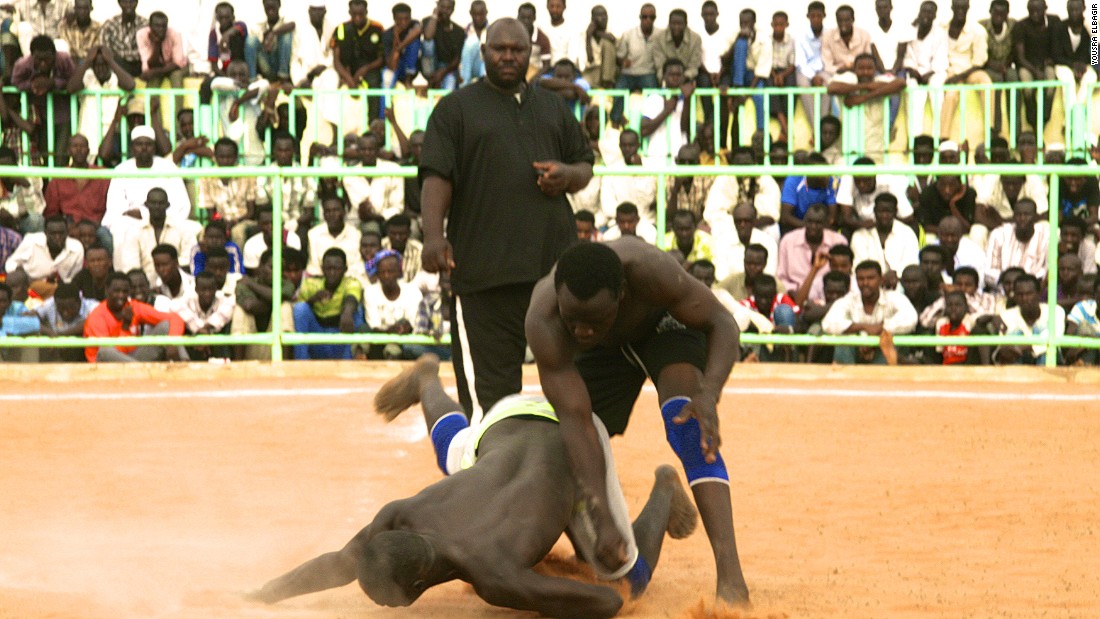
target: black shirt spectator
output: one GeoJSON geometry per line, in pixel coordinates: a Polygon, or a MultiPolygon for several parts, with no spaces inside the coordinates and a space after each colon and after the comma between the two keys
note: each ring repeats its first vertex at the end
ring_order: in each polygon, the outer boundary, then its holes
{"type": "Polygon", "coordinates": [[[969,224],[975,223],[976,191],[972,188],[961,183],[957,177],[940,177],[933,183],[924,188],[920,195],[919,202],[915,212],[917,221],[929,232],[934,232],[943,218],[955,214],[951,209],[950,204],[953,199],[958,213],[969,224]]]}
{"type": "MultiPolygon", "coordinates": [[[[346,22],[337,27],[332,39],[332,46],[339,48],[341,63],[347,68],[350,73],[354,74],[362,67],[382,59],[384,54],[383,41],[383,28],[378,22],[371,20],[361,29],[356,29],[352,22],[346,22]]],[[[377,84],[380,84],[381,66],[369,73],[367,79],[368,84],[376,84],[371,78],[376,73],[379,77],[377,84]]]]}
{"type": "Polygon", "coordinates": [[[1013,44],[1023,43],[1023,60],[1038,68],[1051,64],[1056,56],[1055,33],[1061,29],[1061,20],[1056,16],[1048,14],[1045,18],[1045,22],[1038,24],[1030,19],[1024,19],[1017,22],[1012,31],[1013,44]]]}
{"type": "MultiPolygon", "coordinates": [[[[436,60],[441,65],[449,65],[460,56],[465,42],[466,34],[464,29],[451,22],[449,29],[440,27],[436,29],[434,39],[436,43],[436,60]]],[[[423,20],[425,27],[436,18],[428,17],[423,20]]]]}

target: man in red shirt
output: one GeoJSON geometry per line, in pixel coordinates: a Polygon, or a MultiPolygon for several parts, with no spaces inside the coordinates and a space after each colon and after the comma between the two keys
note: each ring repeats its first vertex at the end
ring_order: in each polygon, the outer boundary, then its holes
{"type": "MultiPolygon", "coordinates": [[[[106,210],[107,195],[110,184],[110,178],[86,179],[55,178],[47,186],[44,194],[46,206],[43,212],[44,217],[59,214],[66,216],[74,225],[84,221],[90,221],[97,226],[96,236],[100,243],[113,253],[113,244],[110,232],[100,224],[106,210]]],[[[83,134],[75,134],[69,142],[70,167],[77,169],[96,169],[100,167],[89,165],[89,142],[83,134]]]]}
{"type": "MultiPolygon", "coordinates": [[[[84,337],[109,337],[122,338],[140,335],[142,326],[149,326],[153,328],[146,331],[145,335],[183,335],[185,331],[184,321],[177,314],[160,312],[148,304],[130,298],[131,286],[129,278],[123,273],[113,272],[108,276],[107,297],[89,315],[85,322],[84,337]]],[[[167,360],[171,361],[188,360],[186,353],[178,346],[120,346],[100,348],[90,346],[84,350],[88,362],[137,362],[167,360]]]]}

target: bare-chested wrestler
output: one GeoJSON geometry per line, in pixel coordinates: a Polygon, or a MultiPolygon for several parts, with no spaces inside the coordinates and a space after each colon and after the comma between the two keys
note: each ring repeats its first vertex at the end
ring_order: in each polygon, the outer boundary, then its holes
{"type": "Polygon", "coordinates": [[[536,284],[526,319],[526,336],[538,367],[543,392],[558,414],[567,457],[580,488],[582,503],[591,510],[597,538],[597,556],[610,566],[624,549],[604,501],[604,461],[592,412],[612,435],[624,433],[645,380],[654,382],[669,443],[682,462],[715,557],[718,597],[725,602],[748,603],[748,592],[737,553],[727,470],[718,450],[720,443],[717,403],[739,352],[738,325],[709,289],[686,272],[676,260],[653,246],[630,237],[609,243],[577,243],[562,254],[552,272],[536,284]]]}
{"type": "Polygon", "coordinates": [[[651,495],[632,528],[626,525],[626,507],[612,468],[608,483],[616,500],[617,520],[630,544],[632,559],[615,573],[605,570],[592,560],[595,538],[586,511],[575,508],[578,495],[554,413],[543,397],[515,395],[500,400],[477,426],[469,427],[460,405],[445,394],[438,377],[438,359],[427,354],[413,366],[384,385],[374,400],[376,411],[390,419],[420,402],[441,469],[449,475],[412,497],[391,502],[341,550],[323,554],[263,586],[250,597],[267,603],[348,584],[355,579],[374,602],[387,606],[410,606],[427,588],[455,579],[466,580],[487,603],[559,617],[593,618],[614,616],[624,603],[616,589],[537,573],[533,570],[565,532],[602,579],[627,578],[635,595],[643,591],[658,560],[665,532],[674,538],[685,538],[694,528],[698,517],[672,466],[659,466],[651,495]]]}

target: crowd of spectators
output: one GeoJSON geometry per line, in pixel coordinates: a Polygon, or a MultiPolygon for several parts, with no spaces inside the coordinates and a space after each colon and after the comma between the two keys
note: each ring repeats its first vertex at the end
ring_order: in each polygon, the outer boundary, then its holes
{"type": "MultiPolygon", "coordinates": [[[[1061,230],[1044,223],[1052,189],[1044,174],[836,177],[828,166],[844,161],[871,166],[881,162],[903,99],[921,113],[909,120],[911,162],[1035,163],[1039,157],[1035,129],[1057,94],[1021,96],[1022,113],[1009,116],[996,96],[990,143],[971,146],[954,133],[959,97],[912,87],[1056,79],[1067,113],[1087,103],[1095,79],[1082,0],[1068,0],[1066,20],[1047,13],[1043,0],[1028,0],[1026,20],[1009,20],[1007,0],[993,0],[988,20],[970,21],[968,0],[952,0],[950,19],[938,20],[936,2],[923,2],[915,14],[895,15],[889,0],[876,0],[874,22],[846,5],[835,8],[835,28],[825,28],[825,5],[809,1],[805,17],[777,10],[759,30],[755,10],[741,10],[734,26],[711,0],[701,4],[702,31],[689,29],[687,12],[675,8],[660,29],[654,5],[640,5],[638,26],[621,33],[608,32],[608,6],[593,6],[587,20],[565,18],[565,0],[548,0],[542,22],[534,4],[521,4],[517,17],[531,35],[530,85],[558,93],[575,108],[600,164],[638,167],[638,175],[597,177],[570,198],[582,242],[634,236],[679,254],[688,272],[709,284],[746,331],[882,335],[881,348],[760,346],[746,352],[766,361],[961,363],[1044,362],[1045,348],[948,346],[896,351],[892,334],[1045,334],[1051,310],[1059,332],[1096,336],[1098,210],[1100,190],[1096,176],[1062,177],[1057,191],[1061,230]],[[757,165],[820,164],[819,176],[680,176],[667,178],[665,238],[657,239],[657,180],[646,165],[757,165]],[[742,145],[738,114],[746,96],[692,97],[696,87],[825,86],[823,98],[752,95],[757,133],[742,145]],[[590,99],[591,88],[639,90],[662,86],[679,95],[645,95],[638,124],[626,120],[623,98],[590,99]],[[816,129],[817,153],[789,145],[796,111],[816,129]],[[1057,307],[1044,304],[1049,243],[1059,248],[1057,307]],[[857,107],[863,113],[862,149],[852,153],[841,117],[857,107]],[[931,105],[940,128],[925,125],[925,104],[931,105]]],[[[399,99],[358,94],[358,88],[458,89],[484,76],[480,53],[490,18],[486,2],[473,0],[467,25],[456,20],[454,0],[438,0],[432,14],[418,19],[407,4],[394,4],[382,24],[361,0],[348,2],[348,21],[333,23],[322,0],[311,1],[303,18],[284,13],[279,0],[262,0],[263,22],[241,22],[228,1],[211,7],[205,64],[192,63],[194,44],[160,12],[142,16],[136,0],[119,0],[120,13],[101,24],[91,19],[91,0],[23,0],[0,6],[3,78],[20,92],[0,97],[0,164],[157,171],[256,164],[316,166],[323,175],[281,179],[223,176],[196,179],[0,177],[1,336],[41,335],[242,334],[271,330],[275,276],[281,278],[282,308],[278,321],[285,331],[441,335],[449,332],[448,278],[420,270],[419,181],[384,173],[420,161],[423,132],[405,133],[397,122],[399,99]],[[188,78],[199,84],[197,105],[172,95],[117,95],[143,88],[180,88],[188,78]],[[214,135],[197,133],[198,105],[210,107],[215,92],[214,135]],[[287,99],[288,92],[305,89],[347,89],[338,105],[331,93],[287,99]],[[303,127],[306,119],[325,125],[331,140],[309,141],[303,127]],[[271,246],[277,233],[284,247],[281,273],[272,273],[271,246]],[[282,195],[282,230],[275,230],[272,201],[282,195]]],[[[271,350],[262,346],[0,350],[8,360],[263,359],[271,350]]],[[[414,358],[428,349],[446,355],[446,347],[386,345],[295,345],[293,358],[414,358]]],[[[1086,153],[1048,143],[1042,161],[1100,165],[1100,145],[1086,153]]],[[[1059,362],[1095,362],[1095,355],[1065,349],[1059,362]]]]}

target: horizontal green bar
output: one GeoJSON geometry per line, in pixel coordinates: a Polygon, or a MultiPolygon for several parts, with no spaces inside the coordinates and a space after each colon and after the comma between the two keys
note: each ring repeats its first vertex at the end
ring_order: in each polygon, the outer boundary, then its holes
{"type": "Polygon", "coordinates": [[[107,168],[94,169],[0,166],[0,177],[85,178],[225,178],[248,177],[336,177],[349,176],[372,177],[415,177],[418,173],[417,168],[412,166],[398,166],[381,168],[357,166],[350,168],[251,166],[188,168],[161,171],[141,170],[123,171],[107,168]]]}
{"type": "MultiPolygon", "coordinates": [[[[1060,88],[1064,84],[1056,80],[1007,83],[973,84],[946,84],[938,86],[919,85],[906,87],[902,92],[916,90],[929,92],[952,91],[981,91],[1036,90],[1042,88],[1060,88]]],[[[695,93],[702,96],[727,95],[745,96],[750,95],[825,94],[828,86],[763,86],[761,87],[729,87],[725,89],[711,87],[695,89],[695,93]]],[[[642,90],[643,95],[656,94],[663,96],[680,95],[680,89],[655,88],[642,90]]],[[[588,91],[589,96],[595,96],[604,91],[593,89],[588,91]]]]}
{"type": "MultiPolygon", "coordinates": [[[[976,335],[972,336],[898,335],[893,338],[898,347],[938,346],[951,345],[982,346],[1024,346],[1047,345],[1051,342],[1045,336],[1006,336],[976,335]]],[[[741,342],[751,344],[771,344],[804,346],[816,345],[879,346],[879,336],[847,335],[826,335],[818,336],[798,334],[794,335],[741,333],[741,342]]],[[[1054,340],[1058,347],[1089,348],[1100,348],[1100,338],[1087,338],[1064,336],[1054,340]]]]}
{"type": "Polygon", "coordinates": [[[37,335],[31,336],[11,336],[0,338],[0,348],[63,348],[153,346],[178,345],[187,346],[220,345],[271,345],[274,337],[269,333],[259,333],[257,334],[233,335],[154,336],[149,336],[114,338],[106,337],[86,338],[73,336],[51,337],[37,335]]]}
{"type": "Polygon", "coordinates": [[[385,344],[394,343],[398,344],[443,345],[450,345],[449,335],[438,341],[434,337],[419,335],[410,335],[400,336],[383,333],[356,333],[352,334],[336,333],[283,333],[281,340],[284,345],[325,344],[385,344]]]}
{"type": "MultiPolygon", "coordinates": [[[[1004,174],[1021,175],[1034,174],[1068,176],[1097,176],[1098,169],[1087,166],[1059,164],[940,164],[918,165],[911,164],[867,165],[768,165],[683,166],[671,165],[621,166],[594,166],[594,173],[599,176],[760,176],[778,174],[789,176],[822,175],[872,176],[882,174],[906,175],[921,174],[1004,174]]],[[[97,178],[201,178],[264,177],[331,177],[348,175],[366,177],[417,177],[418,169],[412,166],[335,168],[305,167],[249,166],[194,168],[161,171],[60,168],[0,166],[0,177],[97,178]]]]}
{"type": "Polygon", "coordinates": [[[1100,170],[1089,166],[1058,164],[935,164],[923,165],[907,163],[903,164],[849,165],[732,165],[710,166],[692,165],[594,166],[595,174],[601,176],[649,176],[656,175],[679,176],[760,176],[778,174],[788,176],[831,176],[850,175],[854,176],[899,175],[918,175],[953,174],[960,175],[983,174],[1083,176],[1097,176],[1100,170]]]}

